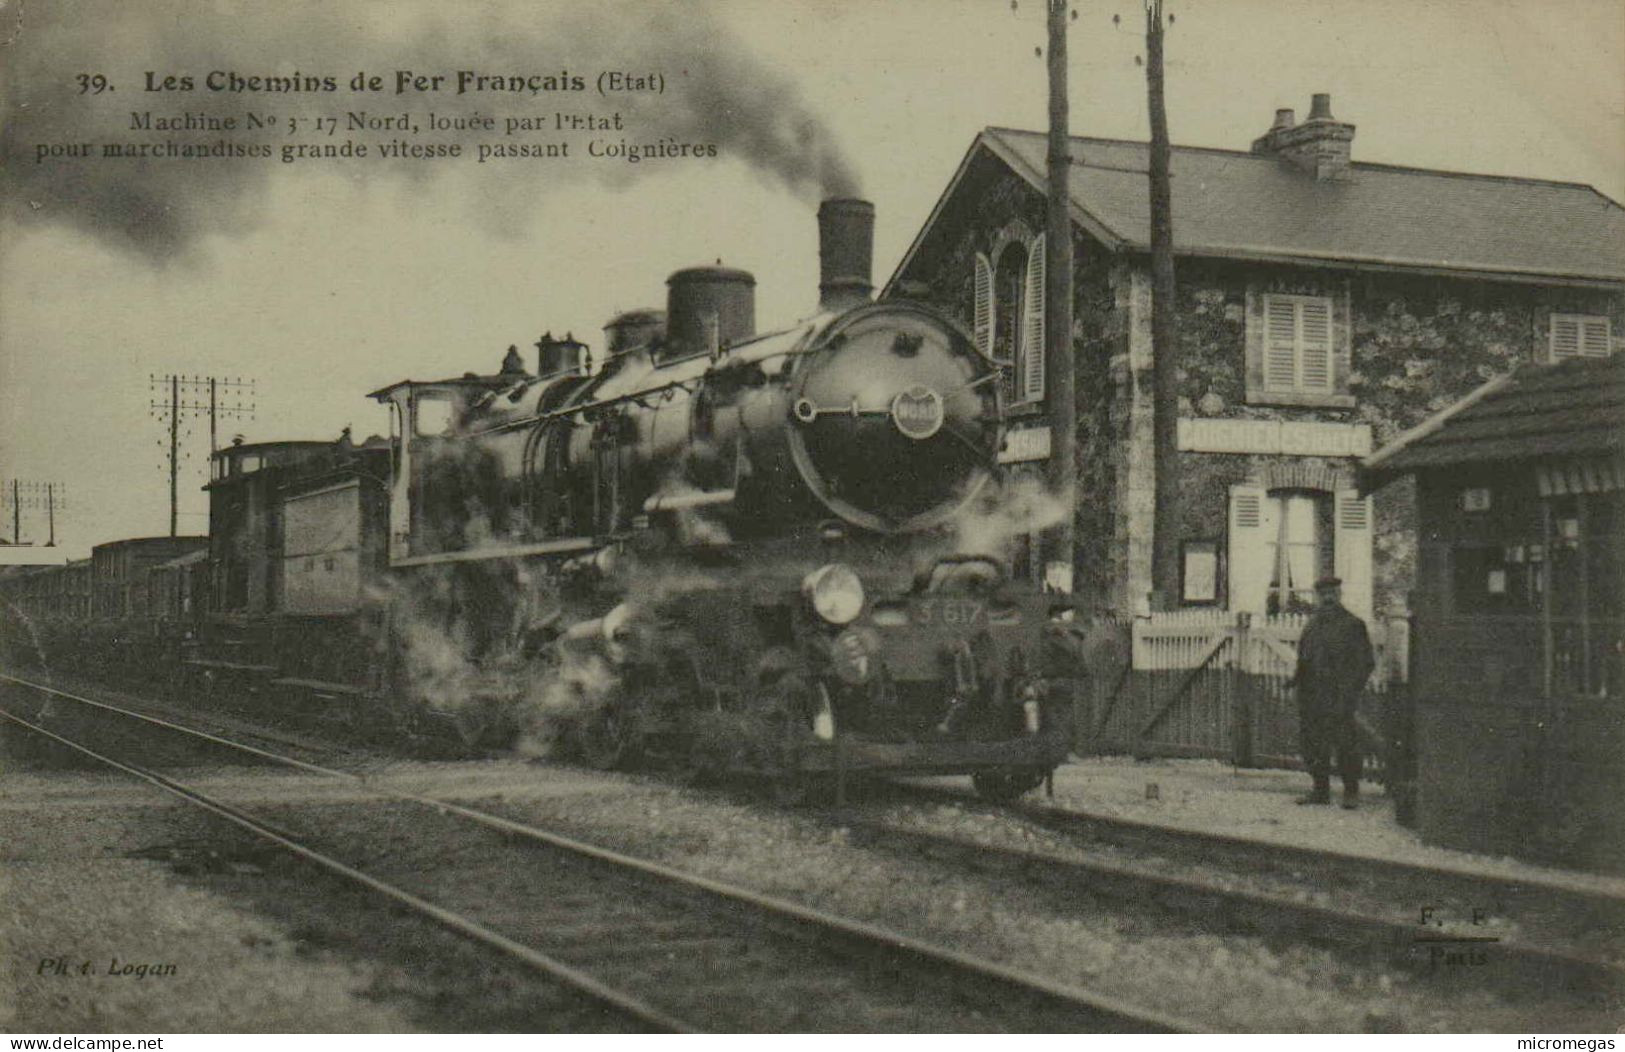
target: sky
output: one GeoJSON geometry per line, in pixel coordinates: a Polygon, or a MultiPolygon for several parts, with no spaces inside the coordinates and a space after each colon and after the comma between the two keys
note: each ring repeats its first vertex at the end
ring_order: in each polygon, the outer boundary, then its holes
{"type": "MultiPolygon", "coordinates": [[[[758,328],[789,322],[814,308],[817,287],[816,202],[825,193],[858,193],[876,202],[875,284],[889,274],[983,126],[1045,126],[1044,6],[1034,0],[749,0],[677,4],[585,1],[426,3],[35,0],[0,11],[0,293],[0,481],[55,482],[65,489],[54,556],[83,557],[96,542],[168,532],[167,430],[150,409],[152,374],[253,378],[254,417],[222,423],[221,434],[258,441],[383,432],[388,417],[364,394],[394,381],[493,371],[507,348],[568,330],[596,347],[602,323],[618,310],[663,305],[668,273],[716,259],[756,274],[758,328]],[[316,135],[308,119],[364,111],[374,117],[533,117],[621,114],[624,131],[531,137],[572,143],[570,159],[334,160],[39,158],[40,147],[114,141],[379,142],[389,135],[316,135]],[[393,94],[393,72],[583,75],[583,92],[393,94]],[[213,93],[203,85],[210,74],[333,76],[341,90],[358,71],[385,77],[382,93],[213,93]],[[273,133],[131,132],[135,113],[282,116],[273,133]],[[590,140],[716,144],[718,157],[627,160],[583,156],[590,140]],[[665,94],[602,97],[591,90],[603,70],[662,74],[665,94]],[[194,79],[191,92],[144,91],[148,73],[194,79]],[[78,73],[105,75],[114,91],[79,93],[78,73]]],[[[1356,125],[1354,160],[1582,182],[1625,201],[1625,7],[1616,0],[1168,0],[1168,120],[1175,143],[1245,150],[1282,106],[1307,114],[1311,93],[1330,92],[1335,116],[1356,125]]],[[[1073,133],[1144,140],[1143,7],[1134,0],[1075,2],[1069,49],[1073,133]]],[[[181,476],[180,533],[206,530],[207,421],[190,419],[181,476]]],[[[499,141],[501,133],[424,131],[415,141],[499,141]]],[[[23,538],[43,542],[44,512],[24,510],[23,538]]]]}

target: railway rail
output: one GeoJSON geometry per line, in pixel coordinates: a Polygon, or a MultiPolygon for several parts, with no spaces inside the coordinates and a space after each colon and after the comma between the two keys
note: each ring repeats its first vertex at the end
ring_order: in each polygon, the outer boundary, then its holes
{"type": "Polygon", "coordinates": [[[1625,992],[1625,972],[1613,960],[1583,952],[1510,941],[1499,935],[1472,934],[1458,927],[1443,932],[1351,905],[1326,906],[1175,873],[1149,871],[1145,866],[1096,859],[1059,857],[1038,851],[992,846],[978,840],[895,824],[847,817],[840,820],[854,844],[887,851],[916,853],[966,872],[979,872],[1045,889],[1058,910],[1078,909],[1081,903],[1109,899],[1192,917],[1207,931],[1239,931],[1284,941],[1320,943],[1365,959],[1388,962],[1418,971],[1524,989],[1561,990],[1586,996],[1615,996],[1625,992]],[[1470,948],[1482,950],[1485,967],[1457,968],[1445,954],[1465,956],[1470,948]]]}
{"type": "MultiPolygon", "coordinates": [[[[1625,928],[1625,898],[1561,884],[1381,860],[1193,832],[1045,806],[998,807],[949,790],[911,784],[909,794],[1048,830],[1054,851],[999,846],[982,840],[934,832],[922,824],[865,818],[857,809],[838,810],[825,817],[845,827],[855,844],[895,853],[917,853],[968,872],[989,873],[1047,891],[1060,912],[1106,898],[1193,919],[1205,929],[1238,931],[1280,941],[1325,945],[1362,959],[1491,984],[1617,998],[1625,988],[1625,971],[1618,960],[1618,933],[1625,928]],[[1414,903],[1472,904],[1485,910],[1489,928],[1430,930],[1415,923],[1414,903]],[[1491,967],[1439,967],[1440,954],[1482,951],[1491,967]],[[1107,858],[1088,857],[1088,845],[1108,845],[1107,858]]],[[[460,806],[399,793],[393,795],[443,810],[460,806]]],[[[297,763],[308,770],[368,779],[316,765],[297,763]]],[[[506,829],[509,820],[484,815],[483,820],[506,829]]],[[[80,697],[86,703],[107,709],[107,703],[80,697]]]]}
{"type": "Polygon", "coordinates": [[[1163,863],[1222,868],[1233,872],[1309,886],[1329,896],[1348,895],[1394,903],[1460,903],[1478,907],[1490,916],[1526,918],[1526,931],[1561,937],[1580,935],[1609,940],[1616,949],[1625,943],[1625,896],[1615,891],[1529,875],[1508,875],[1437,864],[1418,863],[1174,827],[1032,801],[1008,805],[991,804],[951,788],[911,782],[908,787],[911,798],[1012,818],[1078,844],[1098,844],[1163,863]]]}
{"type": "Polygon", "coordinates": [[[287,757],[159,717],[11,676],[2,678],[15,686],[86,705],[98,713],[187,736],[192,741],[311,773],[359,781],[381,796],[501,833],[505,839],[482,850],[516,855],[504,871],[525,882],[525,908],[483,906],[475,889],[445,890],[461,882],[441,880],[442,902],[379,877],[319,846],[320,834],[297,834],[142,765],[108,754],[1,707],[0,718],[161,789],[346,881],[492,948],[648,1028],[676,1032],[771,1029],[917,1031],[1171,1032],[1195,1029],[1189,1022],[860,922],[620,854],[460,804],[383,787],[365,776],[287,757]],[[550,864],[535,864],[539,848],[550,864]]]}

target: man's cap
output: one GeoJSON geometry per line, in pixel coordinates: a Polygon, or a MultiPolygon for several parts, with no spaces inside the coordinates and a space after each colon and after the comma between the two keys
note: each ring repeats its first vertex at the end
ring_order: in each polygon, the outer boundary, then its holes
{"type": "Polygon", "coordinates": [[[1324,576],[1315,582],[1314,588],[1318,589],[1340,587],[1342,583],[1341,578],[1334,576],[1324,576]]]}

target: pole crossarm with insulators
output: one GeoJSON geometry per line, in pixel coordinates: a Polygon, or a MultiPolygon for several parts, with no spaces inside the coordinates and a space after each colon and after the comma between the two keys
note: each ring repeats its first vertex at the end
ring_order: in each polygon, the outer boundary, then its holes
{"type": "Polygon", "coordinates": [[[183,420],[208,418],[209,426],[209,451],[211,455],[217,447],[218,420],[223,419],[250,419],[254,412],[254,380],[239,377],[225,378],[209,375],[153,374],[148,376],[151,395],[148,412],[167,429],[167,467],[170,495],[169,536],[178,536],[180,461],[186,457],[183,439],[191,434],[189,428],[183,436],[183,420]]]}
{"type": "Polygon", "coordinates": [[[15,478],[0,482],[0,518],[9,518],[11,526],[10,536],[0,535],[0,546],[30,546],[35,542],[24,537],[23,514],[25,510],[43,512],[46,520],[46,547],[55,546],[55,523],[57,513],[66,507],[65,488],[62,483],[53,481],[27,480],[15,478]]]}

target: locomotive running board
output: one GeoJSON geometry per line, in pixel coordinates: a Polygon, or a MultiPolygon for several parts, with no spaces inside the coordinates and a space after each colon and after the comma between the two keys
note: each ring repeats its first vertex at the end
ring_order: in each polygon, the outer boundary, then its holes
{"type": "Polygon", "coordinates": [[[429,565],[546,555],[570,554],[602,547],[602,543],[591,538],[577,537],[523,545],[482,547],[474,550],[439,553],[391,560],[391,568],[405,568],[429,565]]]}

